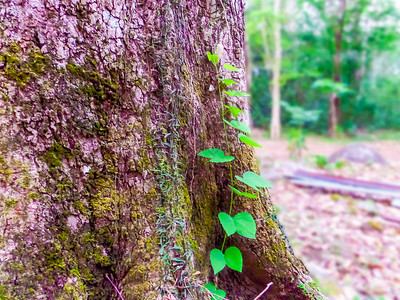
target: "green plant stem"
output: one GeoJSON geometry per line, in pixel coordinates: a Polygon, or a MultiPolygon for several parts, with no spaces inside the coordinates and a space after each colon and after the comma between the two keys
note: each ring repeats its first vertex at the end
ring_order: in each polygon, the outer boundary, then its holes
{"type": "MultiPolygon", "coordinates": [[[[215,66],[216,71],[217,75],[217,81],[219,94],[221,105],[221,114],[224,132],[227,145],[228,153],[229,157],[231,154],[229,141],[226,128],[226,125],[224,121],[224,106],[223,101],[221,88],[219,82],[219,72],[217,66],[215,66]]],[[[233,197],[234,193],[232,189],[231,191],[231,199],[230,204],[229,215],[233,214],[232,213],[233,201],[233,197]]],[[[230,174],[231,184],[233,187],[233,176],[232,163],[229,163],[230,174]]],[[[223,252],[227,236],[225,232],[223,243],[221,249],[222,253],[223,252]]]]}

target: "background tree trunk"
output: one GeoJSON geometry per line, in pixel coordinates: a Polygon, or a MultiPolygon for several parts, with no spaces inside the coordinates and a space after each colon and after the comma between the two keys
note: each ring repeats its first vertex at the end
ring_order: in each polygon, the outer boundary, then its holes
{"type": "Polygon", "coordinates": [[[271,139],[279,139],[281,135],[281,118],[280,105],[281,87],[280,83],[281,61],[282,57],[281,36],[281,0],[274,0],[274,15],[275,19],[274,24],[274,57],[272,61],[272,81],[271,92],[272,100],[271,123],[271,139]]]}
{"type": "MultiPolygon", "coordinates": [[[[209,250],[222,244],[223,233],[217,217],[217,212],[229,210],[228,167],[208,163],[196,155],[210,146],[225,149],[215,70],[204,54],[214,45],[223,45],[220,65],[227,62],[240,67],[244,66],[243,0],[223,1],[170,1],[166,0],[126,1],[11,0],[0,7],[0,228],[0,298],[23,299],[118,299],[113,283],[125,299],[207,299],[199,287],[207,281],[214,280],[209,261],[209,250]]],[[[229,299],[253,299],[270,281],[274,283],[264,299],[302,299],[316,297],[305,293],[297,285],[311,281],[304,266],[293,254],[268,197],[257,201],[245,199],[235,201],[234,212],[249,211],[257,220],[257,240],[247,240],[237,237],[228,239],[228,245],[237,245],[244,254],[244,273],[224,270],[219,277],[219,286],[227,291],[229,299]]],[[[236,159],[233,164],[234,174],[257,169],[252,150],[238,141],[231,131],[231,150],[236,159]]],[[[240,90],[245,88],[245,72],[231,73],[221,68],[221,76],[240,82],[240,90]]],[[[246,109],[245,101],[229,98],[224,102],[246,109]]]]}
{"type": "MultiPolygon", "coordinates": [[[[342,45],[342,41],[344,21],[346,8],[346,0],[339,0],[338,22],[336,27],[335,38],[335,52],[333,61],[334,81],[337,82],[341,82],[341,65],[342,45]]],[[[330,137],[337,137],[337,129],[339,122],[341,109],[340,106],[340,99],[338,94],[335,92],[330,95],[329,102],[329,130],[328,132],[330,137]]]]}

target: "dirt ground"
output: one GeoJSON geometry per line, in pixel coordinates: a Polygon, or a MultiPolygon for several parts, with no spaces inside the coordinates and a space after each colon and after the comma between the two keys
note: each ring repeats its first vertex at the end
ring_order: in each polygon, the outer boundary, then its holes
{"type": "Polygon", "coordinates": [[[256,155],[259,161],[261,174],[272,181],[274,185],[270,192],[281,222],[297,256],[301,258],[324,293],[331,299],[338,300],[377,299],[393,300],[400,299],[400,222],[391,221],[383,217],[388,215],[400,221],[400,207],[393,206],[388,202],[375,201],[374,199],[359,199],[354,196],[342,195],[335,193],[327,193],[317,189],[301,188],[290,183],[283,175],[293,169],[310,169],[316,172],[346,177],[400,185],[400,141],[370,141],[362,143],[379,152],[384,159],[389,162],[388,165],[349,163],[339,169],[322,169],[316,167],[311,156],[316,154],[328,156],[352,141],[331,142],[321,138],[311,138],[306,141],[307,148],[301,161],[290,160],[287,141],[272,141],[264,138],[262,132],[253,131],[253,137],[264,147],[256,150],[256,155]]]}
{"type": "MultiPolygon", "coordinates": [[[[282,140],[276,141],[271,140],[264,137],[264,132],[253,128],[252,135],[263,147],[261,148],[255,148],[256,152],[256,156],[260,159],[289,160],[290,158],[290,154],[288,148],[288,141],[283,139],[282,140]]],[[[339,140],[335,142],[325,140],[321,138],[311,137],[307,137],[306,142],[306,148],[303,152],[303,157],[307,157],[313,155],[320,155],[329,156],[346,145],[355,142],[350,140],[339,140]]],[[[372,148],[382,155],[387,161],[396,165],[400,163],[400,141],[386,140],[379,141],[365,141],[359,142],[372,148]]]]}

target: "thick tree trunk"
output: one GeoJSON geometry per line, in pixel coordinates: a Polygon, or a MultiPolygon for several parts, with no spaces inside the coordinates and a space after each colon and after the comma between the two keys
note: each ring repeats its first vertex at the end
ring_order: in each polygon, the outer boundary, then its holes
{"type": "Polygon", "coordinates": [[[274,55],[272,67],[272,82],[271,91],[272,101],[271,124],[271,139],[280,139],[281,133],[281,117],[280,106],[281,88],[280,83],[281,61],[282,52],[281,41],[281,23],[280,19],[281,11],[281,0],[274,0],[274,13],[275,17],[274,26],[274,55]]]}
{"type": "MultiPolygon", "coordinates": [[[[209,250],[222,244],[223,233],[217,217],[218,212],[229,210],[228,167],[206,163],[196,155],[199,151],[212,147],[225,148],[215,70],[204,55],[213,46],[222,50],[220,66],[227,62],[240,67],[244,65],[243,0],[221,1],[217,0],[189,1],[148,0],[144,1],[26,0],[11,0],[0,5],[0,175],[0,299],[118,299],[120,294],[127,299],[207,299],[201,288],[205,282],[215,280],[209,262],[209,250]]],[[[223,270],[219,278],[219,287],[226,289],[228,299],[253,299],[270,282],[274,283],[263,299],[296,299],[315,298],[309,293],[304,293],[298,285],[311,281],[304,266],[293,254],[276,216],[270,200],[264,197],[260,200],[236,199],[233,212],[248,211],[257,219],[257,241],[231,236],[226,243],[238,246],[244,254],[244,273],[223,270]]],[[[252,150],[237,140],[232,131],[230,140],[232,153],[236,158],[233,164],[234,174],[240,175],[245,171],[257,169],[252,150]]],[[[247,109],[246,103],[238,99],[223,99],[226,103],[247,109]]],[[[245,88],[244,71],[233,74],[241,89],[245,88]]],[[[221,76],[228,78],[233,75],[221,67],[221,76]]]]}

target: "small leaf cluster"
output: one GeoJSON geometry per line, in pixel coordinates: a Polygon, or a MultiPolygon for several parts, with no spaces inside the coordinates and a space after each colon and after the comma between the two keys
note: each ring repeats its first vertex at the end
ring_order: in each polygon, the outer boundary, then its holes
{"type": "MultiPolygon", "coordinates": [[[[210,253],[210,257],[211,265],[216,275],[227,266],[235,271],[242,272],[243,266],[243,257],[241,251],[236,247],[229,247],[224,252],[225,239],[230,236],[236,233],[246,238],[256,239],[257,226],[253,216],[247,212],[240,212],[233,216],[231,214],[234,194],[253,199],[260,198],[257,194],[246,192],[242,192],[234,187],[234,179],[232,173],[232,167],[230,163],[229,165],[231,172],[231,185],[228,186],[232,189],[231,204],[231,208],[229,214],[225,212],[219,212],[218,217],[225,232],[226,232],[222,249],[213,249],[210,253]]],[[[238,119],[239,115],[243,113],[242,109],[234,106],[224,105],[222,101],[222,94],[220,88],[220,92],[222,111],[224,106],[231,114],[235,118],[232,120],[226,120],[223,112],[222,117],[224,123],[233,128],[239,130],[238,137],[240,141],[250,146],[262,147],[249,136],[251,132],[250,128],[244,123],[238,119]]],[[[241,182],[255,190],[256,193],[261,193],[261,188],[271,188],[272,184],[257,174],[251,171],[247,171],[241,177],[236,175],[237,181],[241,182]]],[[[227,137],[228,150],[226,155],[222,149],[212,148],[203,150],[197,155],[209,159],[209,162],[216,163],[228,163],[236,159],[230,154],[229,145],[229,141],[227,137]]],[[[219,56],[215,53],[206,52],[208,59],[216,68],[218,80],[222,82],[227,86],[238,83],[231,79],[219,78],[218,68],[219,56]]],[[[205,287],[211,294],[212,299],[222,299],[227,295],[223,290],[217,289],[215,285],[211,283],[207,283],[205,287]]],[[[250,96],[247,92],[233,91],[223,91],[226,95],[237,97],[250,96]]],[[[223,67],[230,71],[236,72],[242,70],[227,63],[223,67]]],[[[225,136],[227,134],[225,129],[225,136]]]]}
{"type": "Polygon", "coordinates": [[[221,212],[218,216],[222,225],[228,236],[229,236],[237,232],[238,234],[248,238],[255,239],[256,231],[256,224],[253,218],[250,213],[245,212],[239,213],[232,218],[228,213],[221,212]]]}
{"type": "Polygon", "coordinates": [[[214,249],[210,252],[210,256],[211,264],[214,270],[214,274],[218,273],[224,269],[226,265],[230,268],[237,271],[242,272],[243,262],[242,254],[241,254],[240,250],[236,247],[230,247],[225,250],[225,253],[218,249],[214,249]]]}

